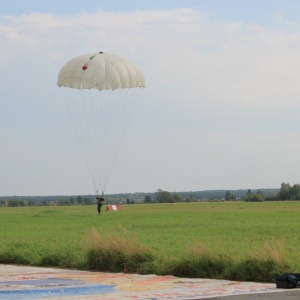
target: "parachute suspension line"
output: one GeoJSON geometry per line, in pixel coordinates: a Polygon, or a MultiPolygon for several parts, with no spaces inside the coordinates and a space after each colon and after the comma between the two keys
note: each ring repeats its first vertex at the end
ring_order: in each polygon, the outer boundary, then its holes
{"type": "MultiPolygon", "coordinates": [[[[119,96],[119,92],[118,90],[116,91],[110,91],[111,95],[115,96],[110,99],[106,102],[107,106],[107,109],[110,113],[110,119],[108,132],[110,133],[110,136],[106,136],[107,140],[105,143],[109,140],[109,144],[108,145],[107,150],[110,155],[107,154],[107,156],[104,163],[106,177],[105,175],[103,186],[103,190],[105,190],[107,185],[108,177],[107,179],[109,173],[113,167],[112,160],[115,155],[116,149],[116,142],[118,139],[118,129],[120,125],[119,124],[123,122],[122,118],[123,116],[120,112],[119,96]]],[[[124,101],[127,99],[123,99],[124,101]]],[[[124,110],[123,113],[125,114],[124,110]]]]}
{"type": "MultiPolygon", "coordinates": [[[[81,143],[82,149],[89,172],[91,178],[97,195],[98,195],[98,190],[101,184],[102,176],[101,178],[101,173],[97,172],[97,166],[99,166],[99,158],[102,156],[96,152],[101,151],[99,136],[99,128],[101,129],[99,122],[101,122],[101,115],[100,117],[96,114],[100,111],[94,106],[97,104],[93,96],[93,92],[91,89],[87,90],[83,89],[82,83],[85,72],[83,72],[81,78],[81,90],[83,97],[82,97],[85,114],[85,120],[86,130],[82,134],[84,138],[80,137],[79,136],[79,140],[85,140],[85,133],[89,139],[84,143],[88,142],[89,146],[89,153],[87,153],[85,145],[81,143]],[[96,148],[99,151],[95,151],[96,148]]],[[[104,52],[100,52],[91,56],[82,67],[82,70],[86,71],[92,59],[94,59],[98,55],[104,52]]]]}
{"type": "MultiPolygon", "coordinates": [[[[87,102],[89,102],[89,98],[87,94],[91,91],[87,90],[85,94],[84,92],[85,100],[84,98],[82,102],[83,104],[83,110],[86,128],[87,140],[88,154],[91,158],[91,160],[89,164],[89,169],[91,170],[93,169],[93,165],[92,165],[95,160],[93,149],[93,135],[92,131],[94,127],[93,122],[94,124],[93,115],[91,109],[92,109],[90,104],[87,102]]],[[[94,172],[90,171],[90,172],[95,190],[97,191],[97,188],[95,180],[96,180],[94,172]]]]}
{"type": "Polygon", "coordinates": [[[109,169],[109,165],[108,161],[109,159],[109,155],[112,155],[112,143],[113,127],[114,117],[113,106],[114,102],[113,93],[111,90],[106,90],[108,91],[103,91],[105,96],[105,97],[102,98],[102,109],[104,113],[105,111],[103,126],[102,138],[101,142],[103,150],[103,154],[101,162],[100,168],[102,168],[103,179],[101,187],[103,192],[105,191],[105,185],[104,187],[105,178],[105,174],[107,174],[107,170],[109,169]]]}
{"type": "Polygon", "coordinates": [[[65,105],[69,115],[82,153],[86,164],[88,168],[89,173],[92,180],[95,191],[97,192],[97,187],[95,183],[94,175],[92,169],[91,160],[88,159],[90,154],[88,153],[92,153],[92,147],[90,142],[91,140],[91,134],[88,130],[91,126],[87,122],[88,118],[88,112],[86,108],[86,100],[82,93],[80,95],[77,89],[69,89],[68,94],[71,90],[72,96],[71,98],[65,96],[66,88],[61,89],[63,96],[65,105]]]}
{"type": "Polygon", "coordinates": [[[100,185],[98,181],[100,181],[99,174],[95,171],[97,171],[96,166],[99,164],[98,159],[99,155],[98,151],[94,151],[98,149],[99,149],[99,145],[98,138],[99,134],[98,132],[99,128],[98,123],[98,118],[100,118],[101,117],[96,114],[97,110],[94,101],[92,91],[88,89],[89,97],[88,101],[89,103],[89,120],[91,123],[91,125],[93,133],[90,137],[90,141],[92,146],[91,151],[90,158],[91,156],[91,167],[94,185],[98,194],[98,190],[100,185]]]}
{"type": "MultiPolygon", "coordinates": [[[[97,91],[99,90],[84,90],[68,89],[72,91],[72,97],[64,97],[66,106],[78,141],[96,193],[101,189],[102,194],[106,189],[119,153],[125,138],[128,126],[135,107],[137,103],[137,95],[140,89],[130,89],[113,91],[109,90],[97,91]]],[[[60,90],[64,91],[65,87],[60,90]]]]}
{"type": "Polygon", "coordinates": [[[92,138],[93,134],[92,132],[93,126],[90,114],[89,95],[89,91],[85,89],[81,95],[81,99],[78,100],[77,110],[75,113],[75,117],[82,121],[78,123],[80,127],[78,131],[80,132],[79,138],[79,142],[81,143],[82,150],[84,157],[95,191],[97,191],[97,187],[95,181],[95,175],[93,171],[93,151],[92,138]]]}
{"type": "Polygon", "coordinates": [[[110,112],[110,120],[108,132],[110,133],[110,136],[106,136],[110,143],[106,146],[107,154],[105,155],[106,159],[103,163],[105,170],[105,175],[103,187],[103,190],[105,190],[108,182],[116,160],[124,136],[122,132],[126,122],[125,123],[127,113],[126,108],[127,108],[126,104],[130,106],[127,99],[121,98],[114,91],[113,93],[118,97],[110,98],[107,104],[111,105],[108,111],[110,112]]]}
{"type": "Polygon", "coordinates": [[[106,154],[104,158],[103,165],[104,172],[105,176],[102,188],[104,192],[106,189],[107,175],[109,171],[112,168],[110,159],[115,155],[115,145],[117,122],[121,122],[120,117],[118,110],[118,105],[117,107],[116,103],[117,98],[112,96],[118,96],[118,91],[108,91],[109,98],[105,99],[105,109],[109,114],[106,118],[109,118],[109,122],[105,123],[107,124],[106,132],[110,134],[105,135],[103,144],[106,146],[105,151],[106,149],[106,154]]]}
{"type": "Polygon", "coordinates": [[[120,122],[114,121],[114,124],[118,124],[116,130],[114,130],[115,136],[113,139],[114,143],[112,146],[113,155],[110,156],[109,167],[106,174],[104,185],[104,190],[108,183],[110,178],[116,161],[124,140],[129,123],[133,112],[137,102],[137,93],[137,89],[126,89],[126,99],[120,96],[117,100],[116,109],[120,112],[115,114],[116,118],[120,116],[120,122]],[[132,93],[136,94],[132,96],[132,93]]]}
{"type": "MultiPolygon", "coordinates": [[[[96,132],[95,136],[96,140],[96,147],[97,151],[95,161],[95,172],[97,180],[97,186],[98,188],[102,186],[103,178],[104,174],[103,169],[103,157],[105,157],[105,145],[102,141],[104,136],[106,132],[106,125],[108,116],[105,115],[106,109],[104,105],[106,100],[105,95],[101,90],[98,95],[93,98],[93,106],[95,121],[95,126],[96,132]]],[[[102,193],[104,192],[102,189],[102,193]]]]}
{"type": "Polygon", "coordinates": [[[113,134],[112,126],[113,122],[113,117],[114,115],[110,108],[112,106],[113,102],[112,91],[108,90],[110,91],[102,91],[100,92],[104,92],[103,95],[102,99],[100,99],[99,103],[101,103],[101,109],[103,114],[102,133],[101,137],[102,137],[101,141],[102,151],[101,162],[99,166],[102,170],[101,169],[102,179],[101,186],[103,193],[105,190],[104,184],[105,180],[105,175],[109,167],[108,164],[109,155],[111,155],[112,151],[111,146],[112,140],[111,142],[111,137],[113,134]]]}
{"type": "Polygon", "coordinates": [[[90,175],[96,194],[101,190],[103,195],[109,182],[116,161],[122,145],[132,114],[137,102],[137,91],[141,90],[145,85],[144,77],[141,71],[131,62],[124,58],[104,52],[85,54],[72,59],[63,66],[59,72],[57,85],[62,88],[65,103],[90,175]],[[66,95],[74,95],[71,98],[66,95]],[[125,67],[127,72],[123,71],[125,67]],[[136,94],[134,98],[132,94],[136,94]]]}

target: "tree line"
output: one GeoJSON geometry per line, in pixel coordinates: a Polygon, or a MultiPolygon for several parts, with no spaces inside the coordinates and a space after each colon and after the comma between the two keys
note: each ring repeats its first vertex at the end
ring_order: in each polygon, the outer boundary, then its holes
{"type": "Polygon", "coordinates": [[[279,201],[296,200],[300,200],[300,184],[297,184],[291,185],[288,183],[282,183],[279,192],[273,195],[269,196],[264,196],[264,195],[260,190],[253,194],[250,190],[247,193],[243,198],[242,196],[242,200],[249,201],[254,201],[258,202],[263,201],[279,201]]]}
{"type": "Polygon", "coordinates": [[[261,190],[257,190],[253,191],[249,189],[241,195],[241,190],[238,190],[238,194],[233,191],[227,190],[223,196],[224,197],[217,197],[197,199],[191,192],[189,195],[182,196],[180,193],[173,193],[160,189],[155,193],[153,198],[148,195],[145,196],[144,203],[167,203],[184,202],[207,201],[218,201],[222,200],[229,201],[234,201],[238,200],[248,202],[278,201],[295,200],[300,200],[300,185],[298,184],[291,185],[288,183],[282,183],[281,188],[270,193],[270,189],[266,194],[261,190]]]}
{"type": "MultiPolygon", "coordinates": [[[[79,196],[12,196],[0,197],[0,207],[16,207],[37,206],[62,206],[85,205],[96,205],[97,201],[95,195],[79,196]]],[[[107,195],[105,203],[113,205],[114,204],[124,204],[122,203],[131,204],[135,203],[134,197],[131,199],[127,197],[128,195],[121,194],[123,195],[107,195]]]]}
{"type": "MultiPolygon", "coordinates": [[[[242,190],[216,190],[189,192],[171,192],[159,189],[154,193],[133,193],[119,194],[105,195],[105,204],[124,204],[147,203],[168,203],[185,202],[208,201],[235,201],[237,200],[249,202],[275,201],[296,200],[300,200],[300,185],[298,184],[291,185],[288,183],[282,183],[280,189],[242,190]]],[[[0,197],[0,206],[13,207],[38,206],[59,206],[82,205],[92,205],[96,204],[95,195],[87,195],[85,196],[4,196],[0,197]]]]}
{"type": "Polygon", "coordinates": [[[44,196],[46,197],[21,197],[14,196],[10,197],[3,197],[1,198],[5,198],[0,200],[0,206],[13,207],[37,206],[60,206],[83,205],[89,205],[94,203],[95,202],[91,198],[79,196],[75,197],[59,197],[57,198],[44,196]]]}

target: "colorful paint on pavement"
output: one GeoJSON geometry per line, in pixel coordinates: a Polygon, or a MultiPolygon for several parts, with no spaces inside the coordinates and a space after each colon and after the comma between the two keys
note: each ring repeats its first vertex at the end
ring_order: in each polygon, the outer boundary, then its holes
{"type": "Polygon", "coordinates": [[[179,278],[171,276],[142,275],[118,273],[117,274],[71,270],[22,266],[0,265],[0,299],[80,299],[122,300],[120,299],[161,300],[173,299],[181,300],[204,299],[225,296],[257,293],[284,292],[285,290],[276,289],[275,284],[270,284],[247,282],[237,282],[222,280],[201,279],[179,278]]]}

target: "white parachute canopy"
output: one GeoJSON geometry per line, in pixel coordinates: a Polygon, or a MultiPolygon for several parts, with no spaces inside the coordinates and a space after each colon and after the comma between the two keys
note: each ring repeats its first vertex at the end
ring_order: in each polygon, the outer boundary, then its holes
{"type": "Polygon", "coordinates": [[[62,88],[64,98],[84,156],[96,193],[101,190],[104,193],[110,177],[134,107],[136,102],[138,91],[145,86],[145,81],[143,73],[136,65],[126,58],[104,52],[98,52],[79,56],[72,59],[63,66],[59,72],[57,85],[62,88]]]}

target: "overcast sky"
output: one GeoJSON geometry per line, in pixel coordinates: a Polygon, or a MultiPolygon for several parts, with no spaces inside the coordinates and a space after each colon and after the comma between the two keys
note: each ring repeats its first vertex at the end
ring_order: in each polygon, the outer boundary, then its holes
{"type": "Polygon", "coordinates": [[[82,54],[103,51],[121,55],[133,61],[143,70],[146,80],[146,87],[139,95],[139,102],[130,123],[125,140],[105,193],[154,192],[159,188],[170,191],[191,191],[217,189],[279,188],[282,182],[299,183],[300,147],[300,1],[287,0],[184,0],[102,1],[90,0],[80,1],[0,0],[0,83],[0,195],[83,195],[95,192],[83,157],[60,92],[56,84],[59,70],[69,59],[82,54]]]}

